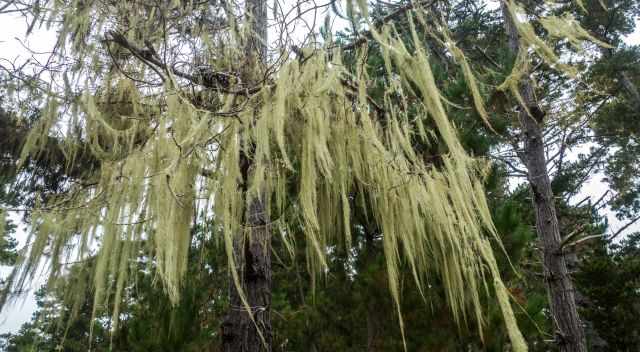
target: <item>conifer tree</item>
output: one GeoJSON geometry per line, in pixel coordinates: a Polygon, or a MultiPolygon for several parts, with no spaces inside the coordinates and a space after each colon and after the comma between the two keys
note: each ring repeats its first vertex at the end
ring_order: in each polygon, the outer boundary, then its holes
{"type": "MultiPolygon", "coordinates": [[[[520,106],[518,120],[522,129],[524,147],[521,158],[527,169],[529,183],[533,197],[533,205],[535,209],[536,229],[542,246],[543,266],[543,276],[547,287],[557,342],[562,351],[587,351],[586,342],[583,327],[578,314],[575,298],[575,289],[571,278],[568,273],[552,188],[547,166],[542,129],[546,113],[538,105],[533,85],[528,77],[529,73],[525,65],[521,74],[526,77],[514,86],[520,106]]],[[[502,8],[505,29],[508,37],[508,44],[513,56],[522,59],[528,50],[528,43],[520,39],[527,33],[518,28],[517,8],[503,3],[502,8]]]]}
{"type": "MultiPolygon", "coordinates": [[[[230,288],[229,310],[222,325],[222,333],[223,351],[229,352],[240,351],[271,351],[272,347],[271,307],[272,283],[271,254],[271,235],[269,215],[265,198],[266,191],[259,187],[256,195],[249,195],[249,174],[257,172],[251,151],[254,147],[252,146],[240,153],[239,160],[242,198],[247,206],[244,222],[248,228],[248,237],[237,236],[233,243],[233,256],[238,259],[230,270],[234,271],[230,288]]],[[[246,60],[241,76],[243,81],[257,84],[266,69],[267,51],[267,0],[248,0],[244,6],[248,32],[245,45],[246,60]]],[[[243,128],[255,128],[258,112],[256,107],[256,116],[252,117],[243,128]]]]}

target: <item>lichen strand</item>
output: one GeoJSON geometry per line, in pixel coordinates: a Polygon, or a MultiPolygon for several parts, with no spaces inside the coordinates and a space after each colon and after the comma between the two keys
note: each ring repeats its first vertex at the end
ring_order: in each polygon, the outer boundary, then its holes
{"type": "MultiPolygon", "coordinates": [[[[514,0],[505,0],[504,2],[519,36],[521,44],[511,73],[497,89],[504,91],[508,90],[518,101],[520,105],[528,108],[520,95],[518,86],[522,79],[529,79],[529,61],[528,56],[530,51],[535,52],[542,61],[551,67],[571,77],[577,77],[576,68],[562,61],[560,57],[554,51],[553,46],[541,38],[536,33],[533,25],[527,17],[526,11],[514,0]]],[[[537,20],[548,33],[549,37],[558,40],[566,40],[575,50],[582,50],[581,45],[587,41],[603,47],[610,47],[607,43],[600,41],[581,27],[571,14],[565,14],[560,16],[544,16],[537,20]]],[[[550,7],[555,5],[551,2],[550,7]]]]}

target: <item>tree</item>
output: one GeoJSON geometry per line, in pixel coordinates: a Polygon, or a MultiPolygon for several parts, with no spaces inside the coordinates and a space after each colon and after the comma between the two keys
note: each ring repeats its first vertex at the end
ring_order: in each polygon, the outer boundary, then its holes
{"type": "MultiPolygon", "coordinates": [[[[243,222],[248,228],[248,237],[238,235],[233,242],[233,257],[238,259],[231,267],[232,273],[232,283],[230,287],[230,304],[228,313],[222,325],[223,350],[227,352],[240,351],[272,351],[272,332],[270,312],[272,291],[271,244],[270,216],[267,209],[266,190],[258,185],[257,194],[251,195],[249,191],[249,176],[258,172],[253,160],[255,147],[251,146],[248,150],[241,151],[239,156],[240,182],[239,188],[243,194],[241,199],[247,205],[243,222]]],[[[267,0],[248,0],[245,6],[245,12],[248,33],[244,50],[246,55],[245,68],[240,74],[243,81],[255,86],[264,74],[263,70],[267,61],[267,0]]],[[[254,116],[248,120],[245,129],[253,127],[259,118],[257,110],[254,116]]]]}
{"type": "Polygon", "coordinates": [[[222,318],[227,305],[226,260],[224,253],[217,249],[209,233],[211,224],[201,223],[193,229],[193,242],[189,252],[189,267],[186,274],[190,284],[183,288],[180,304],[172,305],[169,298],[163,291],[152,270],[153,264],[148,257],[130,263],[134,277],[125,289],[127,298],[122,301],[122,313],[118,320],[113,318],[114,292],[108,297],[109,304],[105,307],[94,308],[93,293],[94,287],[89,279],[95,260],[71,264],[68,273],[57,281],[53,287],[43,287],[36,293],[38,308],[30,322],[25,323],[17,333],[3,335],[1,346],[8,351],[51,351],[59,349],[66,351],[86,351],[90,348],[97,351],[217,351],[220,344],[219,322],[222,318]],[[70,284],[78,291],[72,292],[66,289],[70,284]]]}
{"type": "MultiPolygon", "coordinates": [[[[519,94],[522,100],[519,116],[519,120],[523,129],[524,139],[524,155],[523,160],[528,170],[529,180],[533,196],[533,202],[536,209],[536,228],[543,245],[544,277],[548,287],[552,314],[561,350],[566,351],[586,351],[586,342],[583,329],[578,315],[574,292],[574,286],[569,276],[561,242],[560,232],[546,160],[542,134],[540,126],[544,118],[544,113],[537,104],[532,86],[526,79],[520,86],[519,94]]],[[[502,5],[507,30],[509,37],[509,45],[513,53],[517,53],[522,50],[514,18],[506,5],[502,5]]]]}
{"type": "Polygon", "coordinates": [[[630,222],[638,221],[636,214],[640,207],[638,199],[639,186],[637,176],[639,167],[637,161],[637,125],[633,122],[637,119],[640,96],[638,92],[638,77],[637,64],[640,53],[637,46],[626,46],[622,39],[636,28],[635,23],[640,15],[640,10],[637,1],[619,1],[614,4],[604,3],[606,10],[599,4],[586,2],[586,11],[577,12],[582,26],[612,46],[601,50],[601,54],[588,70],[588,79],[601,94],[591,96],[587,101],[592,106],[594,117],[591,125],[594,135],[594,141],[608,152],[603,158],[606,181],[612,189],[612,199],[608,202],[621,218],[628,218],[630,222]]]}
{"type": "Polygon", "coordinates": [[[640,296],[638,292],[640,267],[638,259],[638,233],[634,233],[618,244],[608,244],[604,241],[599,241],[597,245],[589,252],[587,260],[583,261],[581,269],[577,275],[576,280],[583,293],[592,301],[591,305],[582,310],[582,314],[594,324],[597,330],[608,344],[607,349],[622,351],[630,351],[638,346],[640,326],[637,319],[638,311],[640,307],[640,296]]]}

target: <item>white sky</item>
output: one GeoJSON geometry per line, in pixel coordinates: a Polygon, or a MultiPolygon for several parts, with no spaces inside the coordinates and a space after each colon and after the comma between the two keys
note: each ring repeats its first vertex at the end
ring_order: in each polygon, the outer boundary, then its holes
{"type": "MultiPolygon", "coordinates": [[[[36,52],[45,52],[50,51],[56,40],[55,31],[37,30],[27,39],[23,39],[28,25],[25,20],[14,15],[0,15],[0,59],[3,65],[7,64],[7,60],[19,64],[32,56],[25,48],[25,45],[36,52]]],[[[38,288],[43,282],[43,277],[37,282],[33,283],[31,292],[12,306],[8,307],[0,313],[0,334],[8,332],[16,332],[22,324],[30,320],[36,306],[33,290],[38,288]]],[[[582,199],[589,194],[595,200],[608,189],[607,185],[601,181],[602,176],[596,175],[585,184],[580,195],[575,199],[582,199]]],[[[606,213],[609,220],[610,232],[614,232],[624,224],[615,218],[611,212],[606,213]]],[[[631,45],[640,45],[640,30],[636,29],[634,33],[627,38],[626,42],[631,45]]],[[[26,237],[26,224],[20,224],[17,238],[22,248],[26,237]]],[[[0,274],[3,278],[9,273],[10,267],[0,267],[0,274]]],[[[640,222],[627,230],[627,232],[640,231],[640,222]]],[[[35,55],[35,59],[46,60],[47,55],[35,55]]]]}

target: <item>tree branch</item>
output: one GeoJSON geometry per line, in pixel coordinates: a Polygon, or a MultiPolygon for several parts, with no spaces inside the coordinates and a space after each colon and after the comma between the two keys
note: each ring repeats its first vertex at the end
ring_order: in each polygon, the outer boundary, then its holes
{"type": "Polygon", "coordinates": [[[613,234],[606,239],[611,240],[612,240],[619,236],[621,234],[632,225],[640,220],[640,216],[637,216],[631,220],[626,224],[620,228],[613,234]]]}

